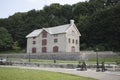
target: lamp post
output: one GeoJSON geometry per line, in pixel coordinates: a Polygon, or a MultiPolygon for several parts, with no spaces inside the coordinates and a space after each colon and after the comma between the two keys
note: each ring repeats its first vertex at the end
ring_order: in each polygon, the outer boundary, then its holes
{"type": "Polygon", "coordinates": [[[30,61],[30,51],[29,53],[29,63],[30,61]]]}
{"type": "Polygon", "coordinates": [[[97,72],[100,71],[99,66],[98,55],[98,48],[96,48],[96,70],[97,72]]]}
{"type": "Polygon", "coordinates": [[[29,62],[30,64],[30,49],[28,54],[29,62]]]}

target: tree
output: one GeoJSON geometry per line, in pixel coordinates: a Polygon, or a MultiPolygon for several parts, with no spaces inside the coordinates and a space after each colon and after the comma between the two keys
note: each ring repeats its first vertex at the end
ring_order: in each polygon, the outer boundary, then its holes
{"type": "Polygon", "coordinates": [[[109,9],[106,9],[100,10],[96,12],[89,18],[88,19],[88,20],[90,24],[88,26],[87,24],[87,29],[84,28],[84,31],[87,37],[85,39],[86,42],[84,43],[87,43],[88,46],[93,48],[97,46],[98,45],[101,49],[102,50],[108,50],[119,51],[120,49],[119,50],[120,45],[118,44],[120,44],[120,40],[119,36],[120,32],[120,22],[119,24],[120,18],[120,13],[119,15],[120,11],[120,5],[118,5],[109,9]]]}
{"type": "MultiPolygon", "coordinates": [[[[100,50],[117,50],[118,52],[120,45],[120,36],[119,38],[120,30],[120,6],[119,2],[120,0],[93,0],[89,0],[89,2],[80,2],[76,4],[70,5],[61,5],[57,3],[51,4],[50,6],[46,6],[42,9],[44,10],[36,10],[34,9],[27,12],[21,13],[16,13],[8,18],[2,19],[0,19],[0,26],[5,26],[3,27],[9,31],[6,33],[10,33],[12,37],[14,42],[17,40],[21,48],[25,48],[26,46],[26,40],[25,36],[31,32],[36,29],[40,29],[44,27],[46,28],[49,27],[65,24],[69,23],[70,18],[71,19],[74,19],[77,27],[81,33],[82,35],[80,40],[81,44],[81,49],[93,49],[97,46],[98,47],[102,49],[100,50]],[[110,5],[107,6],[105,5],[106,1],[109,2],[106,4],[109,4],[110,3],[110,5]],[[113,6],[111,4],[110,1],[112,1],[113,6]]],[[[1,32],[0,34],[1,36],[1,32]]],[[[1,44],[3,44],[2,42],[1,44]]]]}
{"type": "Polygon", "coordinates": [[[16,51],[21,49],[19,45],[18,41],[15,41],[12,46],[13,49],[16,50],[16,51]]]}
{"type": "Polygon", "coordinates": [[[12,48],[12,44],[13,42],[11,35],[8,33],[7,29],[3,28],[5,27],[0,27],[0,50],[7,50],[12,48]]]}

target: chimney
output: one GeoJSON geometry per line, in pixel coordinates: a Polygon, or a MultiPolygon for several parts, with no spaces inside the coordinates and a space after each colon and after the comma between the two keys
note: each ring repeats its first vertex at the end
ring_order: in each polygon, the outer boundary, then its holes
{"type": "Polygon", "coordinates": [[[74,20],[70,20],[70,24],[73,25],[74,24],[74,20]]]}

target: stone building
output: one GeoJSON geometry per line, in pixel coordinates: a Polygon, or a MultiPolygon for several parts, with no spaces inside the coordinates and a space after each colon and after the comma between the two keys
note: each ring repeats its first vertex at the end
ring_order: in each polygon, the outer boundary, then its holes
{"type": "Polygon", "coordinates": [[[74,20],[70,20],[70,24],[67,24],[53,27],[47,28],[38,29],[33,31],[26,36],[27,40],[27,53],[34,53],[32,54],[39,53],[50,53],[65,52],[79,52],[79,40],[80,42],[79,38],[81,35],[76,26],[74,23],[74,20]]]}

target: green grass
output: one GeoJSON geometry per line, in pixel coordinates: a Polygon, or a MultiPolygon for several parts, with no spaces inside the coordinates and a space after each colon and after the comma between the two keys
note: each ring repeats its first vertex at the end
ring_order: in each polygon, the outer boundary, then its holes
{"type": "Polygon", "coordinates": [[[34,70],[26,69],[14,68],[10,68],[0,67],[0,80],[96,80],[96,79],[85,77],[79,76],[68,74],[63,73],[51,72],[39,70],[34,70]]]}
{"type": "MultiPolygon", "coordinates": [[[[113,56],[115,57],[107,58],[98,58],[99,62],[104,62],[102,61],[109,63],[111,62],[112,63],[117,61],[120,62],[120,56],[113,56]]],[[[89,59],[88,62],[96,62],[96,58],[91,58],[93,59],[89,59]]]]}
{"type": "MultiPolygon", "coordinates": [[[[31,59],[30,58],[30,62],[34,62],[47,63],[54,63],[54,60],[41,59],[31,59]]],[[[74,64],[78,64],[78,61],[66,60],[56,60],[56,63],[61,63],[74,64]]],[[[14,61],[27,62],[29,61],[28,59],[16,58],[8,58],[8,61],[14,61]]]]}
{"type": "MultiPolygon", "coordinates": [[[[39,59],[31,59],[31,62],[41,62],[45,63],[45,62],[49,63],[53,63],[54,61],[53,60],[49,60],[39,59]]],[[[56,60],[56,63],[68,63],[77,64],[79,62],[77,61],[65,60],[56,60]]]]}

